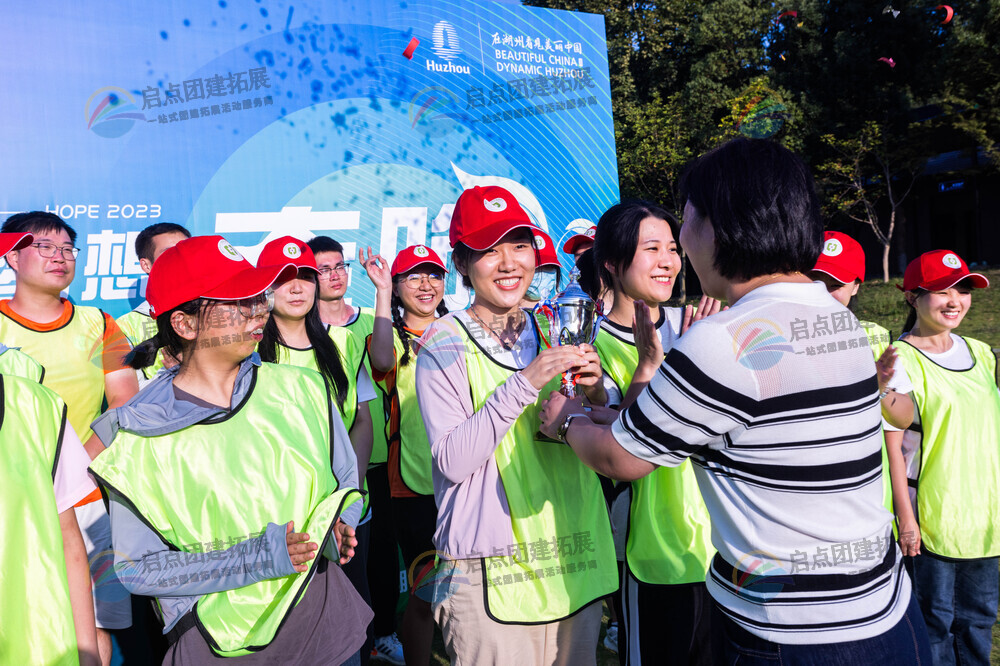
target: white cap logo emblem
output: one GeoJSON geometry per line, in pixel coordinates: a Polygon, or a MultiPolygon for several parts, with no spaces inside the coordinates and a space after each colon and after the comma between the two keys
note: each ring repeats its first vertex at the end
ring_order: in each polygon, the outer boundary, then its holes
{"type": "Polygon", "coordinates": [[[429,254],[428,250],[425,246],[419,245],[414,247],[413,254],[418,257],[427,257],[429,254]]]}
{"type": "Polygon", "coordinates": [[[595,236],[596,230],[593,228],[589,228],[591,229],[587,229],[584,233],[584,237],[585,236],[589,238],[593,238],[595,236]]]}
{"type": "Polygon", "coordinates": [[[961,262],[957,255],[953,253],[947,253],[942,258],[942,262],[946,267],[954,270],[961,268],[961,262]]]}
{"type": "Polygon", "coordinates": [[[226,258],[235,261],[243,261],[244,259],[242,255],[225,239],[220,239],[218,246],[220,253],[226,258]]]}
{"type": "Polygon", "coordinates": [[[832,238],[825,242],[822,254],[826,256],[834,257],[839,255],[843,250],[843,245],[838,239],[832,238]]]}
{"type": "Polygon", "coordinates": [[[293,259],[297,258],[301,255],[301,251],[298,246],[294,243],[289,242],[285,245],[282,250],[284,255],[289,258],[293,259]]]}
{"type": "Polygon", "coordinates": [[[492,200],[488,200],[484,199],[484,205],[487,210],[491,212],[501,212],[507,209],[507,202],[502,197],[498,197],[492,200]]]}

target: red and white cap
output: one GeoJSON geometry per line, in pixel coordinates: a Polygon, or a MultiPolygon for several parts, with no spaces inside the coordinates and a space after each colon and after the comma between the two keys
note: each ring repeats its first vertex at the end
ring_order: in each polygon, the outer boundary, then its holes
{"type": "Polygon", "coordinates": [[[236,300],[253,297],[263,292],[277,281],[284,281],[295,277],[298,268],[290,262],[279,265],[256,268],[248,261],[221,235],[191,237],[164,251],[154,264],[149,276],[146,295],[153,316],[164,313],[186,302],[199,298],[222,300],[236,300]]]}
{"type": "Polygon", "coordinates": [[[903,291],[913,291],[919,288],[929,291],[942,291],[950,288],[962,280],[970,279],[974,288],[985,288],[989,286],[989,280],[981,274],[970,272],[965,262],[955,253],[949,250],[934,250],[921,255],[909,264],[904,274],[903,291]]]}
{"type": "Polygon", "coordinates": [[[860,244],[853,238],[843,233],[834,231],[824,231],[823,249],[813,270],[824,273],[845,284],[852,283],[856,280],[864,281],[865,271],[865,254],[860,244]]]}
{"type": "Polygon", "coordinates": [[[573,255],[584,246],[592,246],[595,241],[597,226],[592,226],[582,233],[573,234],[563,245],[562,252],[573,255]]]}
{"type": "Polygon", "coordinates": [[[397,254],[390,268],[390,275],[394,277],[399,274],[408,272],[418,265],[425,264],[431,264],[436,266],[447,272],[444,262],[436,252],[429,248],[423,245],[413,245],[404,249],[397,254]]]}
{"type": "Polygon", "coordinates": [[[451,220],[449,239],[452,247],[460,242],[477,251],[485,250],[496,244],[509,232],[518,228],[537,228],[512,194],[504,188],[498,186],[476,187],[463,191],[457,202],[451,220]]]}
{"type": "Polygon", "coordinates": [[[267,243],[260,254],[257,263],[257,267],[272,266],[282,266],[290,263],[298,268],[307,268],[318,272],[317,264],[313,251],[305,242],[291,236],[284,236],[267,243]]]}
{"type": "Polygon", "coordinates": [[[24,248],[32,244],[34,236],[30,233],[0,233],[0,258],[9,252],[24,248]]]}
{"type": "Polygon", "coordinates": [[[557,254],[555,246],[551,238],[547,233],[539,228],[532,229],[536,260],[536,267],[551,266],[560,267],[560,263],[557,254]]]}

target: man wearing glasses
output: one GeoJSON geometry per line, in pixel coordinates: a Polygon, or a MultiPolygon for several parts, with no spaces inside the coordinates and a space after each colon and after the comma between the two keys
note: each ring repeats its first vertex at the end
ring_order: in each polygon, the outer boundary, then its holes
{"type": "MultiPolygon", "coordinates": [[[[34,211],[11,216],[2,224],[2,232],[31,233],[34,237],[32,245],[6,253],[4,257],[16,276],[14,298],[0,300],[0,342],[21,349],[44,367],[43,384],[57,393],[67,405],[68,420],[93,460],[104,448],[89,426],[101,412],[104,399],[111,408],[121,406],[139,390],[134,371],[123,365],[123,359],[130,349],[127,339],[111,316],[94,307],[76,306],[60,295],[74,280],[78,251],[74,244],[77,233],[64,221],[53,213],[34,211]]],[[[107,630],[125,629],[131,625],[131,602],[128,594],[115,577],[103,576],[94,593],[100,655],[103,663],[109,664],[111,656],[111,637],[107,630]]],[[[110,521],[97,491],[77,504],[77,517],[87,548],[92,578],[107,562],[100,556],[111,552],[110,521]]]]}

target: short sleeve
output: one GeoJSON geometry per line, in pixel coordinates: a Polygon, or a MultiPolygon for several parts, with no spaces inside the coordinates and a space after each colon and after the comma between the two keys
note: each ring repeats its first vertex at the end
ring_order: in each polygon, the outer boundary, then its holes
{"type": "Polygon", "coordinates": [[[131,343],[114,318],[106,313],[102,313],[105,319],[105,329],[103,339],[102,363],[104,374],[108,374],[127,368],[125,364],[125,358],[132,349],[131,343]]]}
{"type": "Polygon", "coordinates": [[[62,512],[71,508],[89,496],[97,489],[87,470],[91,460],[71,425],[66,422],[56,464],[53,485],[58,512],[62,512]]]}

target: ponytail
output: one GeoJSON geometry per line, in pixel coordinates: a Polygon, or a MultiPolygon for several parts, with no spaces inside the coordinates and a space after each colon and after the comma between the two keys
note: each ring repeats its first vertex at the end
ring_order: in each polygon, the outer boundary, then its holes
{"type": "MultiPolygon", "coordinates": [[[[404,310],[402,301],[393,289],[390,306],[391,310],[393,326],[403,346],[403,353],[398,362],[399,366],[403,366],[407,365],[410,359],[411,344],[410,339],[412,337],[409,331],[405,327],[403,316],[404,310]]],[[[449,314],[449,311],[443,298],[436,307],[436,312],[439,317],[449,314]]],[[[394,280],[397,285],[398,280],[394,280]]]]}
{"type": "Polygon", "coordinates": [[[190,315],[199,314],[207,301],[201,299],[196,299],[182,304],[156,317],[157,333],[152,337],[135,346],[125,357],[125,364],[133,369],[141,370],[155,364],[157,355],[161,348],[168,354],[179,360],[182,359],[185,348],[194,343],[183,338],[174,330],[170,320],[173,312],[178,311],[190,315]]]}
{"type": "Polygon", "coordinates": [[[125,357],[125,364],[134,369],[139,370],[152,366],[156,362],[156,357],[160,349],[163,345],[160,339],[159,332],[151,338],[135,346],[125,357]]]}

